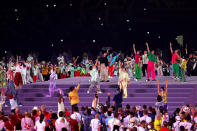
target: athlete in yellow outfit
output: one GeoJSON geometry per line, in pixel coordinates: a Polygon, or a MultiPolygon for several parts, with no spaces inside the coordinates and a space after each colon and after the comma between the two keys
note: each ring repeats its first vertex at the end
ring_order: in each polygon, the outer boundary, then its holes
{"type": "Polygon", "coordinates": [[[162,86],[160,90],[159,83],[159,79],[158,81],[158,96],[159,94],[162,98],[164,103],[164,109],[167,109],[167,91],[168,93],[167,85],[168,81],[166,79],[166,87],[164,90],[164,86],[163,88],[162,86]]]}

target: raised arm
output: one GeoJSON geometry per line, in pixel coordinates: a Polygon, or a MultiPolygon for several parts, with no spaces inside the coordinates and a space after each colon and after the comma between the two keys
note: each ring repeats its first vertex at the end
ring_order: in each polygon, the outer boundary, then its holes
{"type": "Polygon", "coordinates": [[[17,58],[17,62],[16,60],[17,63],[16,64],[18,65],[18,55],[17,58]]]}
{"type": "Polygon", "coordinates": [[[170,41],[170,48],[171,54],[173,54],[172,43],[170,41]]]}
{"type": "Polygon", "coordinates": [[[133,44],[133,49],[135,55],[136,53],[135,44],[133,44]]]}
{"type": "Polygon", "coordinates": [[[160,94],[159,81],[158,79],[157,90],[158,90],[158,94],[160,94]]]}
{"type": "Polygon", "coordinates": [[[188,51],[186,47],[185,50],[186,56],[188,53],[188,51]]]}
{"type": "Polygon", "coordinates": [[[98,64],[98,60],[97,58],[94,66],[96,67],[98,64]]]}
{"type": "Polygon", "coordinates": [[[74,61],[74,63],[76,63],[79,57],[78,55],[77,57],[74,61]]]}
{"type": "Polygon", "coordinates": [[[76,89],[78,92],[80,85],[80,79],[76,89]]]}
{"type": "Polygon", "coordinates": [[[185,106],[182,106],[181,110],[179,111],[179,115],[180,117],[183,111],[183,108],[185,108],[185,106]]]}
{"type": "Polygon", "coordinates": [[[106,53],[108,54],[109,53],[109,49],[108,48],[106,53]]]}
{"type": "Polygon", "coordinates": [[[145,43],[146,45],[148,53],[149,52],[150,52],[149,46],[147,42],[145,43]]]}
{"type": "Polygon", "coordinates": [[[168,92],[168,88],[167,90],[168,84],[168,80],[166,80],[166,86],[165,91],[167,95],[168,92]]]}

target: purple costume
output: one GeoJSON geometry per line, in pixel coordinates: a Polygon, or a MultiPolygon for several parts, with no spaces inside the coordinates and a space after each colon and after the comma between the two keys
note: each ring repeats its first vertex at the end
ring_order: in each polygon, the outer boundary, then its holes
{"type": "Polygon", "coordinates": [[[63,91],[59,88],[56,88],[56,71],[51,70],[50,80],[49,91],[49,95],[46,96],[48,97],[52,97],[54,94],[54,92],[58,92],[56,91],[61,92],[61,95],[64,96],[64,95],[63,91]]]}

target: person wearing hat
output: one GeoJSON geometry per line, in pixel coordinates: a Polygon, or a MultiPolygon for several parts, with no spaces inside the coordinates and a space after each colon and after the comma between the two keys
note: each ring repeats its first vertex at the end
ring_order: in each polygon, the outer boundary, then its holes
{"type": "Polygon", "coordinates": [[[138,81],[136,80],[141,79],[141,60],[140,51],[136,51],[135,46],[135,44],[133,44],[133,48],[135,56],[135,79],[133,80],[138,81]]]}

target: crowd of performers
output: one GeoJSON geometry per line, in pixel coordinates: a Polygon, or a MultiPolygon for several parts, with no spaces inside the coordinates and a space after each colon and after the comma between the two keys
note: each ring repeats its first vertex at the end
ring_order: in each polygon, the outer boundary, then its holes
{"type": "Polygon", "coordinates": [[[124,57],[122,53],[115,53],[111,50],[107,50],[99,55],[95,61],[89,59],[87,55],[83,56],[81,62],[79,62],[79,57],[73,57],[71,61],[66,61],[64,56],[61,54],[57,58],[57,62],[52,64],[53,63],[43,61],[41,62],[35,62],[35,58],[29,54],[26,60],[18,55],[15,60],[14,57],[9,58],[9,62],[1,61],[0,66],[0,77],[1,87],[8,87],[5,92],[3,88],[0,95],[11,94],[16,97],[18,92],[16,90],[23,86],[21,85],[32,83],[45,81],[50,80],[49,93],[48,97],[51,97],[55,91],[59,91],[63,96],[64,94],[62,90],[56,88],[55,79],[61,79],[71,77],[84,76],[82,77],[91,76],[91,84],[87,92],[90,93],[91,89],[95,86],[97,87],[99,92],[101,93],[100,86],[100,82],[110,82],[110,79],[115,76],[119,76],[119,80],[118,83],[124,91],[123,95],[125,99],[127,96],[127,85],[132,79],[136,81],[140,80],[142,77],[146,77],[147,83],[152,77],[152,81],[156,81],[156,76],[159,77],[165,75],[169,75],[177,81],[186,81],[186,75],[190,76],[196,72],[197,68],[196,66],[197,62],[196,57],[191,52],[189,55],[186,48],[183,54],[186,54],[181,56],[180,50],[177,49],[173,50],[172,43],[170,43],[170,49],[172,56],[172,61],[168,63],[164,62],[161,58],[161,56],[156,55],[155,51],[150,49],[148,44],[146,41],[145,45],[147,49],[142,55],[138,49],[137,51],[134,43],[133,46],[133,55],[124,57]],[[6,93],[9,91],[11,93],[6,93]]]}

